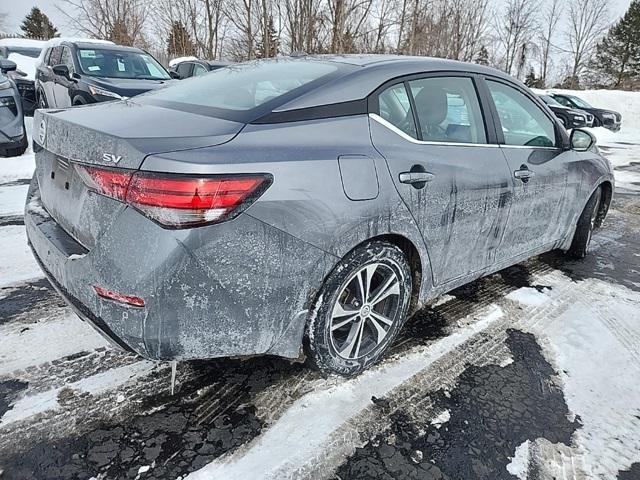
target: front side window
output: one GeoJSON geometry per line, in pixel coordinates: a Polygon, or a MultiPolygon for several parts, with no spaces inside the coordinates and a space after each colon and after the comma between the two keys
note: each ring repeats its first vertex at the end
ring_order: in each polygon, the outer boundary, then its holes
{"type": "Polygon", "coordinates": [[[62,48],[61,46],[58,46],[51,49],[51,53],[49,54],[49,58],[48,65],[50,66],[54,66],[60,64],[60,60],[62,48]]]}
{"type": "Polygon", "coordinates": [[[67,47],[63,47],[62,52],[61,58],[59,63],[67,66],[70,73],[71,74],[75,73],[75,69],[70,49],[67,47]]]}
{"type": "Polygon", "coordinates": [[[499,82],[488,80],[487,84],[496,107],[504,136],[505,144],[513,146],[548,147],[555,147],[555,123],[544,114],[543,110],[524,94],[518,90],[499,82]]]}
{"type": "Polygon", "coordinates": [[[431,77],[408,82],[413,96],[422,140],[426,141],[450,143],[465,143],[482,144],[487,142],[482,113],[477,94],[472,79],[463,77],[431,77]]]}
{"type": "Polygon", "coordinates": [[[404,83],[400,83],[390,87],[383,91],[378,97],[379,109],[379,116],[413,138],[417,138],[417,133],[410,101],[404,83]]]}
{"type": "Polygon", "coordinates": [[[208,71],[206,68],[199,64],[194,64],[193,76],[200,76],[205,74],[209,72],[208,71]]]}
{"type": "Polygon", "coordinates": [[[137,51],[121,50],[111,50],[102,48],[78,49],[78,59],[81,70],[86,75],[111,78],[159,80],[167,80],[171,77],[160,64],[147,53],[137,51]]]}

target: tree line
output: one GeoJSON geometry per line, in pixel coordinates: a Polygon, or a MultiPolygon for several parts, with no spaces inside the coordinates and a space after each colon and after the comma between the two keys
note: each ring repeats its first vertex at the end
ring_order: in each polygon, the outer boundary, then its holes
{"type": "MultiPolygon", "coordinates": [[[[59,8],[78,32],[91,37],[109,39],[119,44],[139,46],[153,52],[164,51],[168,57],[187,56],[242,61],[300,52],[312,54],[383,53],[432,56],[491,65],[519,78],[534,87],[607,87],[631,89],[640,87],[640,0],[633,0],[625,15],[612,24],[607,0],[503,0],[499,3],[489,0],[60,0],[59,8]]],[[[38,8],[34,7],[21,26],[25,36],[50,38],[57,30],[38,8]]]]}

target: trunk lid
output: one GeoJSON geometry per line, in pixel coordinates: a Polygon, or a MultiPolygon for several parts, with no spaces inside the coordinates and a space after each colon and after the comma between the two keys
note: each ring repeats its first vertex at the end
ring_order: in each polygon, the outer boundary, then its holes
{"type": "Polygon", "coordinates": [[[37,111],[34,117],[34,142],[43,147],[36,155],[36,171],[42,204],[49,213],[67,232],[88,249],[92,248],[101,234],[107,230],[126,206],[121,202],[90,192],[74,166],[74,162],[110,168],[138,170],[147,155],[222,144],[232,140],[240,131],[245,124],[149,105],[141,105],[126,101],[106,103],[63,110],[37,111]]]}

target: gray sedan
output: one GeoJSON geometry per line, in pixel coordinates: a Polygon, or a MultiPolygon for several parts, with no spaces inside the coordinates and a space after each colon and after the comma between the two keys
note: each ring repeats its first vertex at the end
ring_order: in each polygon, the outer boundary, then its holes
{"type": "Polygon", "coordinates": [[[268,354],[294,359],[304,358],[324,371],[354,376],[380,359],[411,314],[440,295],[473,280],[554,248],[580,258],[586,254],[593,229],[601,225],[610,205],[614,183],[611,165],[599,152],[590,133],[574,129],[570,137],[546,105],[520,83],[495,70],[480,66],[435,59],[389,56],[335,56],[274,59],[230,66],[133,99],[64,110],[38,111],[33,121],[37,168],[28,193],[25,222],[32,251],[52,283],[75,310],[116,345],[152,359],[177,360],[268,354]]]}

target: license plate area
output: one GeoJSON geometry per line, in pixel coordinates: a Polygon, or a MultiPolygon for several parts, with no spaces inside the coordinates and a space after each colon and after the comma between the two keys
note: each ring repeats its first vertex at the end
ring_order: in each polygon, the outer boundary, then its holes
{"type": "Polygon", "coordinates": [[[53,161],[49,176],[53,184],[60,190],[70,190],[71,186],[70,182],[71,182],[73,167],[69,161],[61,157],[56,157],[53,161]]]}

